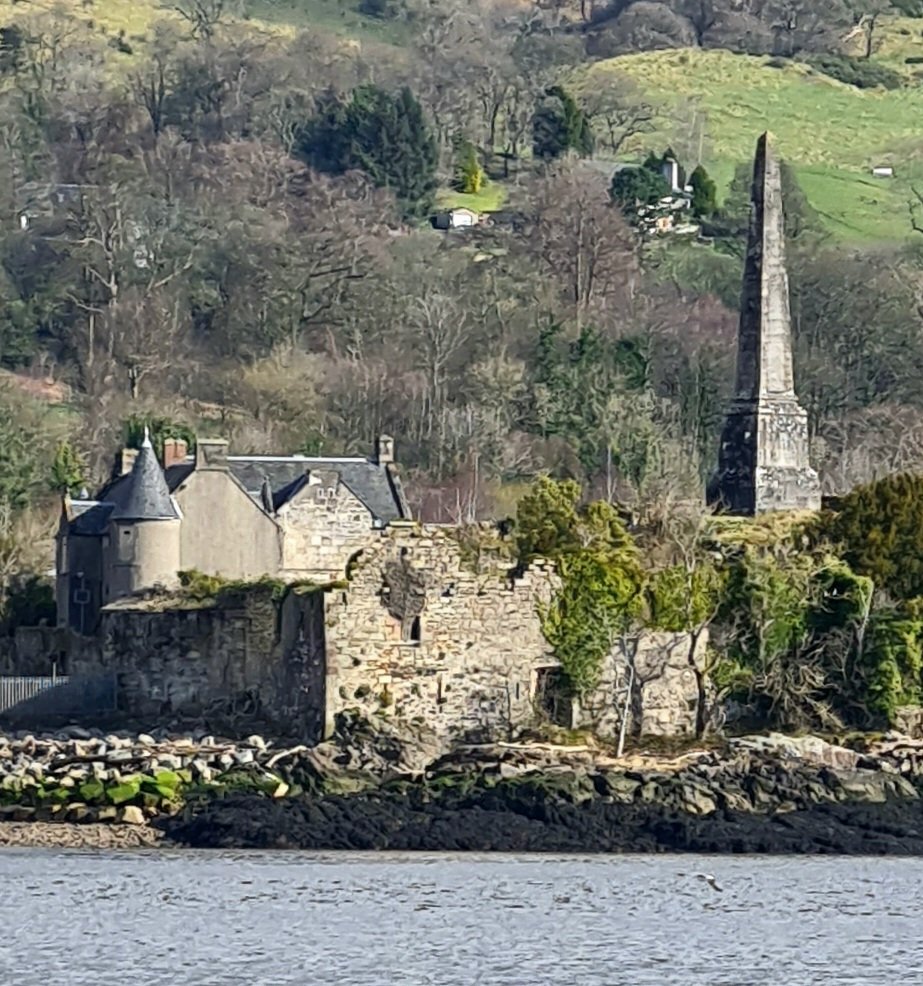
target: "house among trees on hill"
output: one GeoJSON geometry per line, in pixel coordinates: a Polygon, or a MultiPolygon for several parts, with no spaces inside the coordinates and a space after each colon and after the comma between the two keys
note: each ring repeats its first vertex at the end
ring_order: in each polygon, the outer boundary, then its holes
{"type": "Polygon", "coordinates": [[[611,194],[630,222],[646,235],[672,234],[677,235],[696,235],[701,227],[697,221],[716,209],[716,191],[714,183],[700,164],[687,179],[685,173],[672,150],[668,149],[662,156],[650,153],[641,165],[624,164],[617,167],[612,180],[611,194]]]}
{"type": "Polygon", "coordinates": [[[479,225],[484,221],[484,217],[476,211],[465,207],[456,207],[435,214],[433,218],[433,226],[437,229],[443,230],[465,228],[469,228],[479,225]]]}

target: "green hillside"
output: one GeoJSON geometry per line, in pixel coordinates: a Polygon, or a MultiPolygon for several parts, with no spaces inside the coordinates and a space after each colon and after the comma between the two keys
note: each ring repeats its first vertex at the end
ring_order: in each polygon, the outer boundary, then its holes
{"type": "MultiPolygon", "coordinates": [[[[795,168],[807,197],[837,236],[852,242],[898,241],[910,235],[908,208],[914,186],[923,188],[923,65],[906,64],[906,58],[923,58],[923,20],[903,19],[887,21],[874,60],[901,72],[905,83],[900,89],[861,89],[838,82],[800,62],[781,63],[770,58],[737,55],[721,50],[668,50],[624,56],[595,64],[589,71],[591,85],[613,84],[621,76],[629,76],[643,94],[662,108],[658,131],[629,150],[639,153],[671,144],[688,164],[702,158],[724,190],[737,164],[750,158],[756,137],[765,128],[775,133],[782,153],[795,168]],[[871,170],[874,165],[891,165],[896,173],[894,179],[873,179],[871,170]]],[[[309,27],[361,42],[371,52],[379,43],[400,44],[407,41],[408,24],[363,17],[352,0],[243,0],[244,17],[255,27],[282,35],[309,27]]],[[[165,0],[32,0],[26,8],[20,0],[0,0],[0,23],[11,22],[35,12],[62,10],[86,22],[88,33],[110,37],[123,31],[134,49],[133,56],[113,52],[113,59],[128,66],[143,50],[155,20],[177,16],[165,0]]],[[[500,184],[491,188],[488,205],[496,207],[506,190],[500,184]]],[[[442,204],[456,204],[453,198],[443,194],[442,204]]]]}
{"type": "MultiPolygon", "coordinates": [[[[328,33],[361,40],[401,43],[407,39],[405,25],[363,16],[351,0],[243,0],[241,7],[245,19],[256,26],[284,33],[313,26],[328,33]]],[[[170,0],[29,0],[28,5],[19,0],[0,0],[0,22],[19,20],[32,14],[62,11],[86,22],[101,33],[113,35],[123,32],[131,41],[143,43],[154,21],[172,18],[179,19],[170,0]]]]}
{"type": "MultiPolygon", "coordinates": [[[[721,186],[726,187],[737,163],[751,157],[756,136],[767,128],[775,134],[782,154],[794,165],[809,200],[838,235],[856,242],[905,238],[909,233],[908,205],[913,184],[923,184],[923,86],[906,70],[906,86],[896,90],[860,89],[836,81],[796,61],[774,68],[769,58],[737,55],[724,51],[672,50],[625,56],[598,64],[591,71],[602,84],[608,72],[630,76],[642,92],[664,108],[658,134],[644,138],[646,145],[671,142],[678,152],[694,160],[699,150],[721,186]],[[875,179],[870,172],[874,165],[892,165],[894,179],[875,179]]],[[[903,61],[890,54],[891,66],[904,68],[903,61]]]]}

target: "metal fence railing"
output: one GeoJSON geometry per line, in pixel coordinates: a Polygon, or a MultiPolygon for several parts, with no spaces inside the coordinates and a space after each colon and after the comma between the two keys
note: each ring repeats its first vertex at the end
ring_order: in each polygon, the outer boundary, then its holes
{"type": "Polygon", "coordinates": [[[116,682],[114,676],[76,677],[54,675],[50,676],[0,676],[0,713],[25,713],[39,715],[74,715],[82,713],[96,713],[113,711],[116,707],[116,682]]]}

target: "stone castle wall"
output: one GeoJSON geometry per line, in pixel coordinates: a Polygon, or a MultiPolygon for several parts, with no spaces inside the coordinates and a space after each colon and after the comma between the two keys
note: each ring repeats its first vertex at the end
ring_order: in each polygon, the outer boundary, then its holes
{"type": "Polygon", "coordinates": [[[465,556],[457,535],[452,529],[404,524],[390,527],[351,566],[348,588],[329,593],[326,602],[327,701],[328,723],[338,711],[353,708],[427,722],[444,736],[458,739],[507,734],[532,720],[538,670],[557,664],[541,632],[538,606],[549,601],[556,580],[551,568],[539,564],[514,581],[498,566],[480,566],[465,556]]]}
{"type": "MultiPolygon", "coordinates": [[[[542,632],[541,615],[560,583],[552,564],[539,561],[514,579],[495,532],[484,527],[474,531],[404,522],[366,535],[365,546],[350,561],[346,581],[325,591],[294,588],[279,603],[268,586],[253,585],[220,595],[217,603],[197,607],[179,597],[121,601],[103,610],[100,634],[72,650],[69,671],[75,676],[117,675],[120,713],[128,719],[158,721],[206,716],[214,721],[259,720],[272,729],[313,742],[330,733],[338,713],[350,710],[428,725],[447,742],[512,737],[552,713],[558,722],[612,736],[618,733],[630,665],[636,669],[630,698],[631,732],[664,735],[691,733],[695,726],[697,692],[689,635],[645,632],[619,644],[604,665],[600,686],[582,704],[548,701],[559,666],[542,632]]],[[[695,649],[699,660],[704,649],[704,635],[695,649]]]]}
{"type": "Polygon", "coordinates": [[[323,604],[321,594],[305,595],[289,594],[280,610],[267,589],[250,588],[211,607],[151,609],[143,601],[117,604],[104,610],[98,637],[83,640],[71,650],[70,673],[76,676],[116,675],[119,712],[124,718],[151,721],[205,717],[230,723],[237,717],[257,720],[282,731],[313,740],[321,739],[324,713],[323,672],[323,604]]]}
{"type": "Polygon", "coordinates": [[[323,581],[342,578],[349,558],[370,540],[371,514],[362,503],[338,478],[336,473],[316,472],[312,478],[319,481],[312,482],[279,510],[276,519],[283,531],[282,550],[282,571],[285,578],[313,578],[323,581]]]}
{"type": "MultiPolygon", "coordinates": [[[[560,582],[549,563],[533,564],[521,578],[511,579],[504,564],[477,565],[460,543],[458,530],[408,524],[392,526],[354,562],[347,588],[329,594],[326,601],[327,719],[347,708],[425,721],[451,739],[475,739],[485,736],[511,736],[547,712],[544,691],[558,664],[542,633],[540,609],[548,604],[560,582]]],[[[592,729],[604,737],[618,734],[630,664],[635,668],[629,705],[631,732],[655,735],[689,734],[695,731],[698,692],[693,659],[701,665],[707,640],[703,633],[693,647],[690,635],[646,631],[616,646],[604,665],[600,686],[581,704],[557,705],[557,717],[568,725],[592,729]]]]}

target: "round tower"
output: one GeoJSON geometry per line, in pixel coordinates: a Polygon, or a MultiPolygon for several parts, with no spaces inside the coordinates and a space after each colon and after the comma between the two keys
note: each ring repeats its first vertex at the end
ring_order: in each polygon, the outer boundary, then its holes
{"type": "Polygon", "coordinates": [[[180,566],[180,515],[171,495],[147,431],[141,448],[126,482],[113,493],[114,508],[110,516],[109,541],[102,599],[107,602],[158,586],[171,588],[177,585],[180,566]]]}

